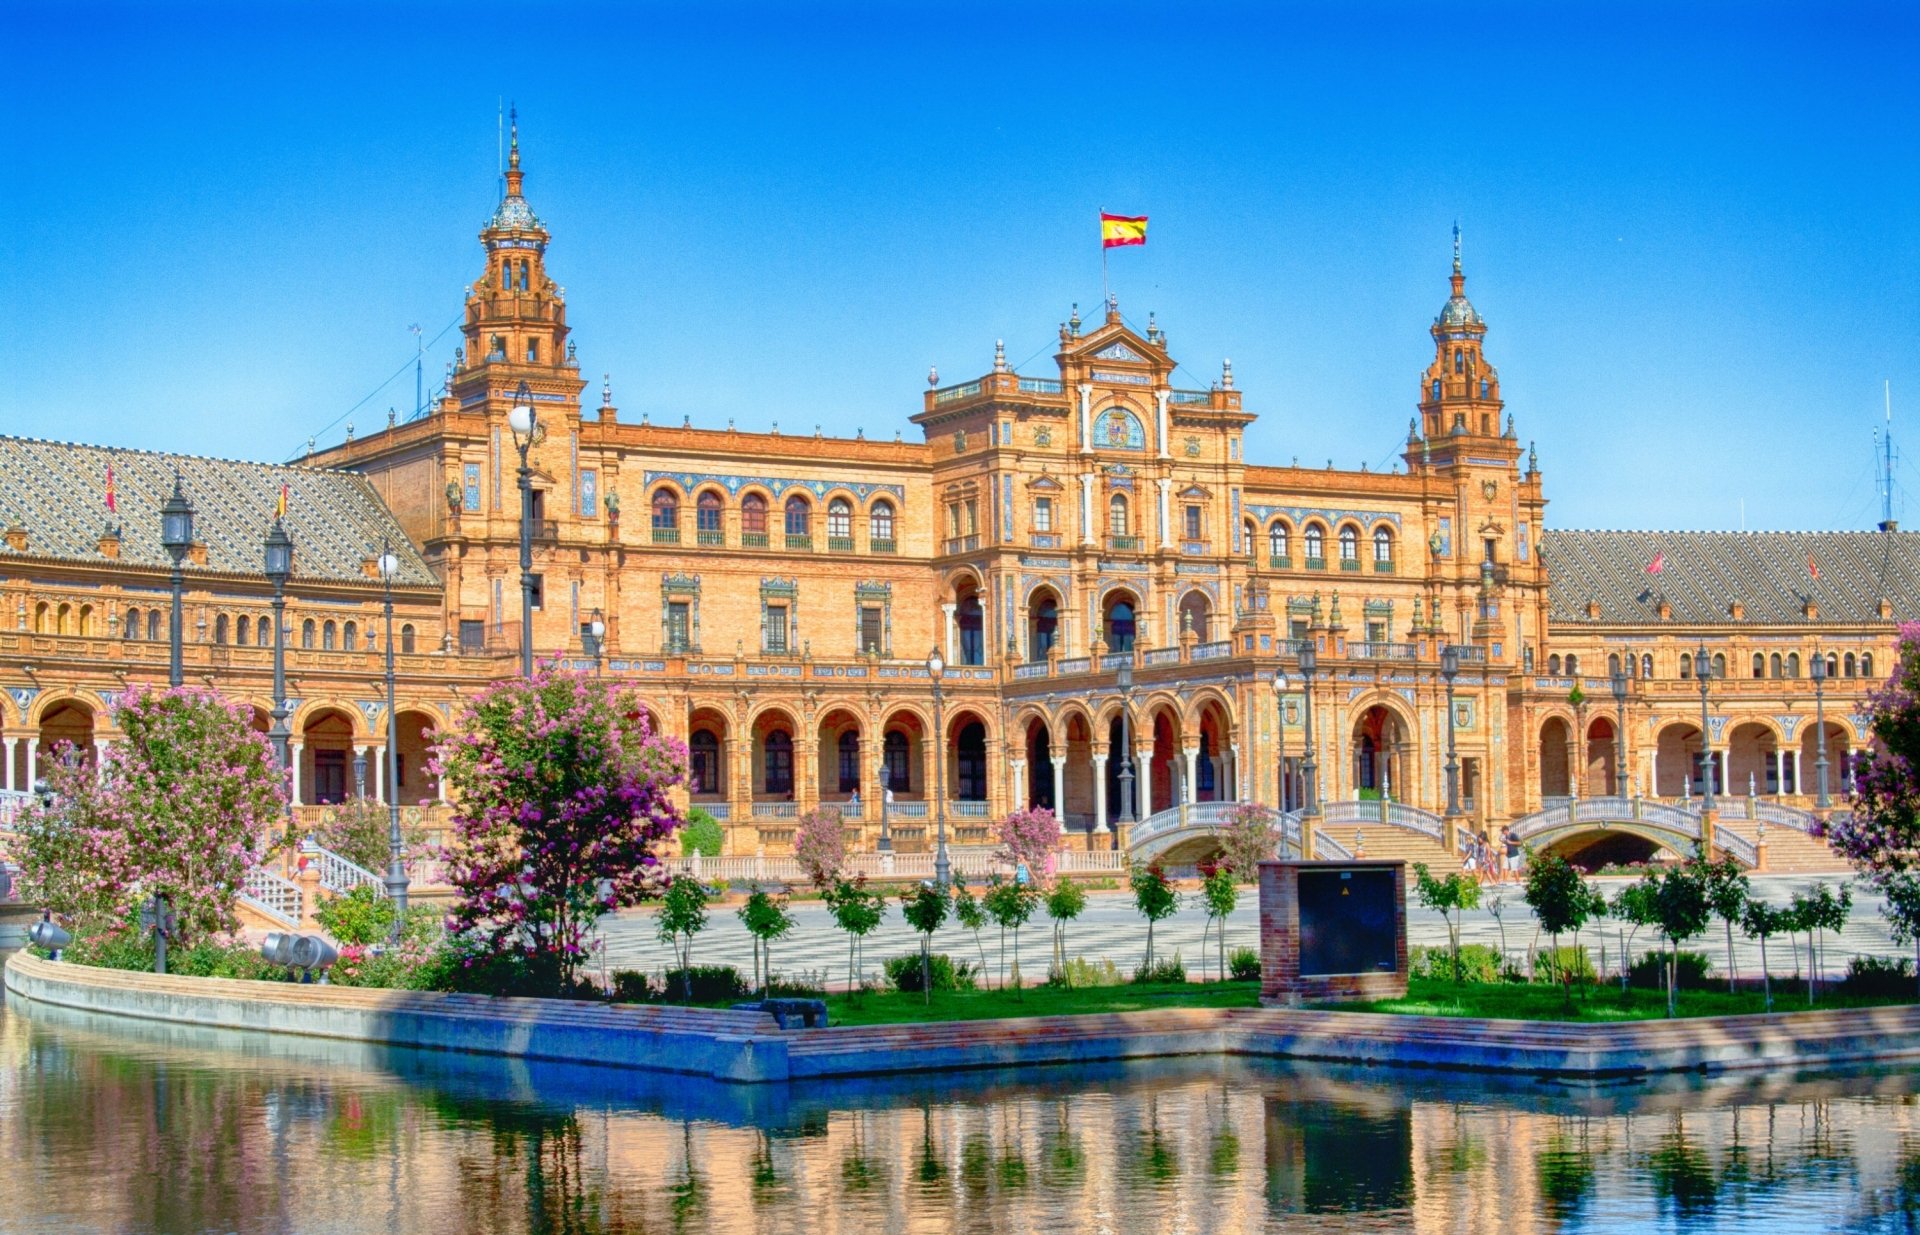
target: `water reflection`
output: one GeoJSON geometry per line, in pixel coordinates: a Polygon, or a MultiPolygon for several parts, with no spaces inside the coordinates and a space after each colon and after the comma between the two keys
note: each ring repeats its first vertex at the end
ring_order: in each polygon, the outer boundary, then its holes
{"type": "Polygon", "coordinates": [[[1644,1229],[1911,1230],[1920,1222],[1920,1081],[1911,1070],[1599,1086],[1198,1058],[1152,1065],[892,1078],[854,1085],[744,1088],[593,1067],[468,1057],[119,1022],[11,1004],[0,1024],[0,1229],[67,1231],[747,1232],[964,1231],[1220,1232],[1318,1230],[1575,1232],[1644,1229]]]}

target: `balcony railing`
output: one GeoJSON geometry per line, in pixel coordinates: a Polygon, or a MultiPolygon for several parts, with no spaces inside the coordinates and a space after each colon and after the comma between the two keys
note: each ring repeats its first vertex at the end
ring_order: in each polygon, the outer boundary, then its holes
{"type": "Polygon", "coordinates": [[[1029,538],[1033,548],[1058,549],[1061,544],[1061,537],[1054,533],[1042,533],[1036,532],[1029,538]]]}
{"type": "Polygon", "coordinates": [[[1292,558],[1288,555],[1269,555],[1268,566],[1275,569],[1292,569],[1292,558]]]}
{"type": "Polygon", "coordinates": [[[797,803],[786,801],[756,801],[753,808],[756,817],[780,819],[796,817],[798,812],[797,803]]]}
{"type": "Polygon", "coordinates": [[[769,537],[767,532],[743,531],[741,535],[741,546],[747,548],[767,548],[769,544],[769,537]]]}
{"type": "Polygon", "coordinates": [[[1417,645],[1406,642],[1380,641],[1361,641],[1348,645],[1355,657],[1363,659],[1413,661],[1417,659],[1417,645]]]}
{"type": "Polygon", "coordinates": [[[948,538],[945,543],[945,553],[954,554],[976,551],[980,545],[980,537],[976,534],[968,536],[948,538]]]}
{"type": "Polygon", "coordinates": [[[1310,556],[1304,559],[1305,568],[1309,570],[1318,571],[1324,571],[1327,567],[1327,563],[1325,557],[1318,557],[1310,556]]]}
{"type": "Polygon", "coordinates": [[[1340,570],[1348,572],[1356,572],[1361,570],[1361,562],[1356,558],[1342,558],[1340,561],[1340,570]]]}
{"type": "Polygon", "coordinates": [[[656,544],[672,544],[676,545],[680,543],[680,530],[676,527],[660,527],[656,526],[651,529],[652,542],[656,544]]]}
{"type": "Polygon", "coordinates": [[[785,537],[785,545],[787,550],[791,551],[810,552],[812,548],[812,539],[810,535],[788,533],[785,537]]]}
{"type": "Polygon", "coordinates": [[[1196,661],[1213,659],[1225,657],[1231,654],[1233,646],[1230,640],[1197,644],[1193,651],[1193,659],[1196,661]]]}
{"type": "Polygon", "coordinates": [[[703,546],[725,546],[725,534],[723,529],[700,529],[697,533],[696,538],[697,544],[703,546]]]}
{"type": "Polygon", "coordinates": [[[1049,675],[1049,665],[1045,660],[1015,666],[1013,675],[1016,680],[1043,679],[1049,675]]]}
{"type": "Polygon", "coordinates": [[[956,800],[949,803],[950,815],[961,818],[986,818],[989,814],[989,804],[983,800],[956,800]]]}
{"type": "Polygon", "coordinates": [[[1021,377],[1018,381],[1018,389],[1024,393],[1058,394],[1062,392],[1062,382],[1056,379],[1052,379],[1021,377]]]}
{"type": "Polygon", "coordinates": [[[1129,552],[1138,552],[1141,548],[1142,537],[1127,535],[1129,536],[1108,536],[1107,547],[1112,551],[1129,552]]]}
{"type": "Polygon", "coordinates": [[[1169,647],[1149,650],[1144,653],[1143,663],[1148,666],[1175,664],[1179,663],[1180,651],[1177,647],[1169,647]]]}
{"type": "Polygon", "coordinates": [[[849,553],[854,551],[854,539],[850,536],[828,536],[828,552],[849,553]]]}
{"type": "Polygon", "coordinates": [[[891,555],[897,552],[896,541],[892,539],[875,539],[870,541],[870,553],[891,555]]]}
{"type": "Polygon", "coordinates": [[[1391,559],[1383,560],[1376,559],[1373,564],[1374,573],[1391,574],[1395,573],[1395,564],[1391,559]]]}

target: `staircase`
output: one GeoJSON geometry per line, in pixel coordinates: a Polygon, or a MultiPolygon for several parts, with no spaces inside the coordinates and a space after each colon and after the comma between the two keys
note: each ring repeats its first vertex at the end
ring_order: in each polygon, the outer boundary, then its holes
{"type": "MultiPolygon", "coordinates": [[[[1792,827],[1770,824],[1766,831],[1767,855],[1767,874],[1845,874],[1850,872],[1851,866],[1822,840],[1792,827]]],[[[1749,840],[1754,838],[1754,825],[1745,819],[1721,820],[1716,824],[1719,831],[1730,832],[1749,840]]]]}
{"type": "Polygon", "coordinates": [[[1319,831],[1350,851],[1357,852],[1356,830],[1363,836],[1365,855],[1368,859],[1403,860],[1410,866],[1416,862],[1424,863],[1440,877],[1458,868],[1459,859],[1448,852],[1442,844],[1424,834],[1388,824],[1324,824],[1319,831]]]}

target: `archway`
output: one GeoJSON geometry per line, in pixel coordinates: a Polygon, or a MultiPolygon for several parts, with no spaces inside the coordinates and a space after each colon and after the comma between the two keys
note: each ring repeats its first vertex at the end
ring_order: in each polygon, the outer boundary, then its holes
{"type": "Polygon", "coordinates": [[[1108,653],[1126,653],[1133,651],[1138,627],[1138,600],[1132,593],[1124,590],[1117,590],[1106,597],[1102,604],[1102,637],[1108,653]]]}
{"type": "Polygon", "coordinates": [[[1781,792],[1779,760],[1777,756],[1779,745],[1773,730],[1764,723],[1750,721],[1735,725],[1728,734],[1727,756],[1728,782],[1723,791],[1736,795],[1757,794],[1776,795],[1781,792]]]}
{"type": "Polygon", "coordinates": [[[1609,865],[1621,867],[1652,862],[1663,853],[1679,857],[1673,850],[1643,835],[1619,829],[1602,831],[1583,831],[1554,841],[1544,847],[1545,851],[1564,858],[1569,864],[1589,874],[1609,865]]]}
{"type": "Polygon", "coordinates": [[[756,803],[790,803],[795,800],[797,789],[795,726],[791,717],[781,709],[770,709],[754,719],[752,731],[752,789],[756,803]]]}
{"type": "Polygon", "coordinates": [[[34,777],[42,777],[58,760],[70,753],[75,759],[91,762],[96,756],[94,741],[95,715],[91,706],[76,699],[67,699],[55,704],[42,713],[38,729],[38,756],[34,777]]]}
{"type": "Polygon", "coordinates": [[[1676,798],[1696,794],[1700,791],[1701,732],[1698,726],[1685,723],[1672,723],[1663,728],[1658,735],[1655,756],[1656,763],[1655,792],[1657,796],[1676,798]]]}
{"type": "Polygon", "coordinates": [[[401,709],[396,718],[398,745],[398,802],[403,805],[424,805],[439,797],[438,781],[427,771],[427,764],[438,726],[434,716],[423,711],[401,709]]]}
{"type": "Polygon", "coordinates": [[[1541,726],[1539,744],[1540,793],[1547,799],[1571,797],[1571,783],[1568,762],[1568,750],[1571,734],[1567,723],[1562,717],[1550,717],[1541,726]]]}
{"type": "Polygon", "coordinates": [[[1142,728],[1147,754],[1135,772],[1143,779],[1136,786],[1136,794],[1144,805],[1140,812],[1143,817],[1171,808],[1182,800],[1181,781],[1184,776],[1181,729],[1178,717],[1170,708],[1163,706],[1150,709],[1148,721],[1142,728]]]}
{"type": "Polygon", "coordinates": [[[1060,640],[1060,604],[1058,596],[1049,588],[1038,589],[1029,597],[1027,611],[1027,659],[1031,662],[1044,661],[1060,640]]]}
{"type": "Polygon", "coordinates": [[[1408,774],[1412,746],[1406,725],[1398,713],[1382,704],[1375,704],[1365,709],[1356,719],[1352,728],[1353,782],[1361,798],[1405,800],[1413,796],[1414,787],[1408,774]]]}
{"type": "Polygon", "coordinates": [[[1224,707],[1216,701],[1210,700],[1201,705],[1196,726],[1199,737],[1199,749],[1195,764],[1195,782],[1193,801],[1226,801],[1236,797],[1233,785],[1236,772],[1231,763],[1233,739],[1231,722],[1224,707]]]}
{"type": "Polygon", "coordinates": [[[924,766],[923,750],[926,727],[920,716],[910,709],[900,709],[888,715],[882,723],[882,757],[885,767],[885,789],[901,799],[922,800],[927,797],[928,771],[924,766]]]}
{"type": "Polygon", "coordinates": [[[1201,643],[1213,641],[1212,622],[1212,605],[1208,595],[1195,589],[1187,593],[1180,601],[1178,616],[1181,634],[1190,628],[1201,643]]]}
{"type": "Polygon", "coordinates": [[[971,711],[961,711],[948,723],[949,743],[947,755],[947,776],[949,799],[956,802],[986,802],[988,797],[987,729],[983,719],[971,711]]]}
{"type": "MultiPolygon", "coordinates": [[[[1063,723],[1065,761],[1062,768],[1064,808],[1060,815],[1066,826],[1076,830],[1086,830],[1092,828],[1095,810],[1092,753],[1092,731],[1085,715],[1076,710],[1068,714],[1063,723]]],[[[1047,774],[1051,776],[1051,764],[1047,774]]]]}
{"type": "Polygon", "coordinates": [[[976,666],[985,664],[984,610],[977,582],[968,575],[955,584],[955,607],[954,618],[956,645],[954,649],[955,664],[976,666]]]}
{"type": "MultiPolygon", "coordinates": [[[[1825,723],[1825,744],[1828,763],[1827,784],[1829,798],[1836,798],[1846,793],[1849,785],[1850,735],[1842,724],[1828,719],[1825,723]]],[[[1802,793],[1818,794],[1818,760],[1821,744],[1817,725],[1810,723],[1804,727],[1800,743],[1802,793]]]]}
{"type": "Polygon", "coordinates": [[[1624,795],[1625,789],[1619,780],[1615,725],[1612,719],[1600,715],[1589,722],[1586,735],[1586,748],[1582,781],[1585,796],[1624,795]]]}
{"type": "Polygon", "coordinates": [[[858,791],[866,778],[865,756],[866,746],[859,718],[848,708],[832,708],[820,720],[817,733],[816,773],[820,802],[848,803],[858,791]]]}
{"type": "Polygon", "coordinates": [[[709,805],[727,800],[729,756],[732,750],[728,741],[729,727],[727,717],[715,708],[695,709],[690,719],[689,748],[689,791],[691,799],[697,804],[709,805]]]}
{"type": "MultiPolygon", "coordinates": [[[[355,732],[351,718],[342,709],[321,708],[304,719],[298,735],[302,746],[300,754],[300,802],[309,805],[338,804],[355,795],[358,789],[351,775],[355,732]]],[[[365,790],[372,797],[373,788],[370,784],[365,790]]]]}
{"type": "Polygon", "coordinates": [[[1030,808],[1045,808],[1059,814],[1055,796],[1052,773],[1049,726],[1043,721],[1037,718],[1029,722],[1026,732],[1025,758],[1026,762],[1026,805],[1030,808]]]}

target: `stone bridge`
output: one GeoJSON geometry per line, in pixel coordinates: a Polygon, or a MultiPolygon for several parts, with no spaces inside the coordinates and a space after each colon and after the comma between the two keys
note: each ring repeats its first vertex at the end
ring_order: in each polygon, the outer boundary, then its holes
{"type": "MultiPolygon", "coordinates": [[[[1510,827],[1524,846],[1565,854],[1576,853],[1620,836],[1634,837],[1682,857],[1698,852],[1702,835],[1701,815],[1692,810],[1644,798],[1594,797],[1561,802],[1515,820],[1510,827]]],[[[1754,842],[1727,829],[1715,829],[1715,844],[1725,853],[1750,870],[1758,863],[1754,842]]]]}

